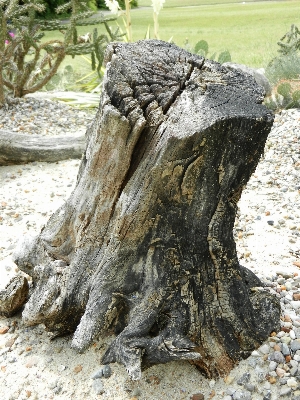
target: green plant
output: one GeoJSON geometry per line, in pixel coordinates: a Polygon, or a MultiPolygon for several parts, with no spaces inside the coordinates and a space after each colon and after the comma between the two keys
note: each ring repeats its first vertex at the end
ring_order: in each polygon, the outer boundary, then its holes
{"type": "Polygon", "coordinates": [[[32,93],[44,87],[57,72],[58,68],[66,55],[91,54],[92,64],[93,69],[97,69],[99,75],[104,55],[104,50],[108,42],[116,40],[120,38],[118,31],[112,32],[107,22],[117,19],[113,16],[90,19],[93,14],[88,7],[89,0],[71,0],[58,8],[57,12],[70,12],[70,22],[66,24],[58,20],[42,20],[36,18],[37,12],[42,13],[45,9],[42,0],[23,0],[23,6],[16,0],[0,0],[0,105],[3,105],[7,91],[12,92],[15,97],[21,97],[28,93],[32,93]],[[107,34],[98,35],[98,30],[94,29],[90,42],[84,43],[79,43],[77,26],[104,24],[107,34]],[[62,38],[44,41],[45,31],[58,30],[62,38]],[[8,32],[15,31],[15,36],[11,37],[8,32]]]}
{"type": "Polygon", "coordinates": [[[72,66],[71,65],[67,65],[62,69],[61,69],[48,81],[44,87],[44,89],[48,90],[67,90],[72,87],[75,83],[75,74],[72,66]]]}
{"type": "Polygon", "coordinates": [[[278,43],[277,43],[279,47],[278,52],[283,55],[287,55],[296,52],[300,49],[300,32],[298,28],[298,27],[293,24],[292,24],[289,32],[288,32],[282,37],[278,43]]]}
{"type": "MultiPolygon", "coordinates": [[[[45,9],[44,10],[40,15],[38,12],[38,16],[39,16],[42,18],[50,19],[51,18],[56,17],[56,8],[59,6],[63,5],[65,2],[64,0],[49,0],[46,2],[44,2],[45,9]]],[[[68,15],[66,14],[65,14],[64,17],[68,15]]]]}
{"type": "Polygon", "coordinates": [[[279,55],[271,60],[267,67],[266,72],[267,77],[273,85],[273,95],[265,101],[266,105],[274,110],[292,108],[300,106],[300,91],[298,87],[297,81],[300,76],[300,32],[296,25],[292,25],[289,32],[284,35],[277,44],[279,47],[278,51],[279,55]]]}
{"type": "Polygon", "coordinates": [[[300,32],[296,25],[292,25],[289,32],[286,33],[277,43],[279,47],[278,51],[279,55],[273,58],[266,68],[266,73],[270,81],[275,85],[279,81],[283,79],[296,79],[300,74],[300,32]]]}
{"type": "MultiPolygon", "coordinates": [[[[75,80],[73,74],[73,80],[72,84],[67,88],[71,90],[82,91],[89,93],[95,93],[100,92],[102,80],[102,78],[105,72],[105,67],[101,66],[100,74],[93,71],[83,76],[81,76],[77,79],[75,80]]],[[[84,61],[91,65],[91,60],[87,57],[83,55],[80,57],[82,57],[84,61]]]]}
{"type": "Polygon", "coordinates": [[[293,53],[285,55],[286,56],[281,55],[271,60],[266,69],[266,74],[271,83],[274,85],[282,79],[297,79],[300,73],[300,55],[297,53],[293,53]]]}
{"type": "Polygon", "coordinates": [[[217,57],[217,53],[209,54],[209,46],[207,41],[203,40],[198,41],[194,47],[193,49],[189,44],[188,39],[186,39],[185,48],[189,51],[196,54],[201,55],[206,58],[208,58],[212,60],[216,60],[220,63],[222,64],[226,62],[230,62],[231,60],[231,55],[229,51],[228,50],[222,51],[217,57]]]}
{"type": "Polygon", "coordinates": [[[265,105],[274,111],[277,111],[281,109],[300,108],[300,91],[299,87],[300,81],[296,82],[296,84],[292,81],[286,81],[284,80],[279,82],[279,83],[274,89],[272,96],[271,96],[265,100],[265,105]]]}

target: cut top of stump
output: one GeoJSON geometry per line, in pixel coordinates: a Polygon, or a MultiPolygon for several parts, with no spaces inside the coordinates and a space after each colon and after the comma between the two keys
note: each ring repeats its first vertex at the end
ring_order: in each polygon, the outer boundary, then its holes
{"type": "MultiPolygon", "coordinates": [[[[164,115],[168,116],[170,107],[177,105],[182,106],[182,112],[187,112],[190,101],[200,107],[202,116],[206,113],[207,121],[212,107],[215,115],[217,111],[221,119],[230,116],[240,116],[255,117],[262,112],[261,106],[257,107],[264,100],[264,89],[256,83],[253,77],[240,71],[223,67],[218,63],[188,52],[172,44],[156,40],[147,40],[129,44],[118,43],[109,45],[106,54],[107,69],[105,83],[105,88],[110,98],[111,104],[118,109],[121,114],[134,121],[138,113],[143,115],[147,121],[147,125],[155,124],[159,111],[164,115]]],[[[265,113],[272,115],[270,111],[265,108],[265,113]]]]}

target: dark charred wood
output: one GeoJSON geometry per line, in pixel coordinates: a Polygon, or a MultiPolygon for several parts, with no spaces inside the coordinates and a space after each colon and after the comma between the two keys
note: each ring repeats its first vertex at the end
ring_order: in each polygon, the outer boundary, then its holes
{"type": "Polygon", "coordinates": [[[233,234],[237,205],[243,189],[257,165],[273,122],[273,114],[262,105],[263,93],[252,77],[241,72],[228,70],[216,63],[191,54],[173,45],[158,41],[144,41],[131,44],[112,44],[107,53],[107,69],[99,110],[92,127],[87,132],[87,146],[79,171],[76,187],[69,199],[52,217],[39,235],[23,244],[16,253],[15,259],[20,268],[33,277],[35,289],[23,313],[23,320],[29,324],[44,323],[49,329],[59,334],[75,330],[72,346],[82,352],[100,333],[115,331],[116,337],[103,356],[103,363],[119,362],[124,364],[133,379],[139,379],[142,366],[182,359],[190,360],[210,378],[226,374],[239,360],[246,357],[279,327],[280,306],[277,298],[255,287],[263,285],[257,277],[239,264],[233,234]]]}
{"type": "Polygon", "coordinates": [[[80,159],[84,153],[85,145],[85,136],[79,136],[75,137],[67,136],[47,136],[19,134],[1,130],[0,133],[0,166],[8,165],[23,164],[34,161],[53,162],[69,159],[80,159]]]}

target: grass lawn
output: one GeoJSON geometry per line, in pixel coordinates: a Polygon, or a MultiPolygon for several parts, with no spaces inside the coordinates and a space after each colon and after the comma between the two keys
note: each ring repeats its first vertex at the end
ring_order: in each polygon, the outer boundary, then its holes
{"type": "MultiPolygon", "coordinates": [[[[275,2],[271,1],[257,2],[233,2],[227,3],[227,0],[223,0],[224,4],[217,4],[190,6],[195,3],[212,3],[219,0],[184,0],[180,2],[176,0],[166,0],[166,6],[159,14],[160,38],[164,40],[172,39],[178,46],[183,46],[186,38],[193,47],[201,39],[208,41],[210,54],[224,50],[229,50],[233,61],[256,67],[264,66],[277,53],[277,42],[289,29],[291,24],[300,25],[300,1],[287,1],[275,2]],[[186,6],[167,8],[169,2],[173,4],[189,4],[186,6]]],[[[143,38],[149,24],[152,32],[152,9],[132,9],[132,21],[134,40],[143,38]]],[[[150,0],[140,0],[139,4],[150,3],[150,0]]]]}
{"type": "MultiPolygon", "coordinates": [[[[192,48],[199,40],[204,39],[209,43],[209,52],[208,57],[214,53],[219,53],[224,50],[229,50],[233,61],[255,67],[265,67],[277,51],[277,42],[289,29],[292,23],[300,26],[300,0],[269,1],[255,2],[232,0],[167,0],[159,15],[160,38],[167,41],[171,39],[179,46],[183,46],[187,39],[192,48]]],[[[143,39],[149,25],[151,37],[153,37],[153,20],[151,4],[151,0],[139,0],[140,7],[132,10],[132,27],[134,40],[143,39]]],[[[69,57],[64,61],[63,66],[71,64],[75,70],[84,74],[90,71],[90,65],[79,56],[74,59],[69,57]]],[[[79,29],[80,34],[93,31],[94,26],[87,26],[79,29]]],[[[46,37],[59,37],[59,32],[49,32],[46,37]]],[[[119,26],[124,29],[122,17],[118,17],[119,26]]],[[[104,27],[100,26],[99,31],[104,31],[104,27]]],[[[115,26],[114,21],[110,25],[115,26]]]]}
{"type": "MultiPolygon", "coordinates": [[[[260,0],[165,0],[164,7],[164,8],[177,7],[197,6],[210,5],[216,5],[228,3],[241,3],[242,1],[249,2],[262,1],[260,0]]],[[[138,3],[139,7],[150,7],[152,2],[150,1],[152,0],[138,0],[138,3]]],[[[265,0],[268,1],[272,1],[270,0],[265,0]]]]}

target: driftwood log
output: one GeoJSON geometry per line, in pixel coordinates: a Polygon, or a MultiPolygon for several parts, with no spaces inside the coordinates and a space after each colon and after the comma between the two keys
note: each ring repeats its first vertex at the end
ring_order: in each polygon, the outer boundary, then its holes
{"type": "Polygon", "coordinates": [[[256,289],[263,284],[254,274],[239,264],[233,234],[237,204],[243,189],[259,161],[273,121],[273,114],[262,105],[263,91],[250,75],[227,69],[216,63],[191,54],[173,45],[159,41],[144,41],[131,44],[112,44],[107,53],[108,64],[98,113],[87,133],[87,147],[79,169],[76,188],[66,202],[50,219],[40,234],[19,247],[14,259],[22,270],[33,276],[35,289],[22,315],[27,324],[44,323],[48,329],[58,334],[74,331],[73,347],[81,352],[105,331],[115,335],[114,340],[103,356],[103,363],[122,362],[133,379],[140,379],[142,366],[182,359],[191,360],[208,378],[227,374],[240,359],[245,357],[279,327],[280,308],[278,300],[266,291],[256,289]]]}
{"type": "Polygon", "coordinates": [[[84,153],[85,145],[85,136],[83,135],[75,137],[67,136],[47,136],[19,134],[3,130],[0,130],[0,166],[9,165],[22,164],[35,161],[48,162],[54,162],[69,159],[80,159],[84,153]]]}

